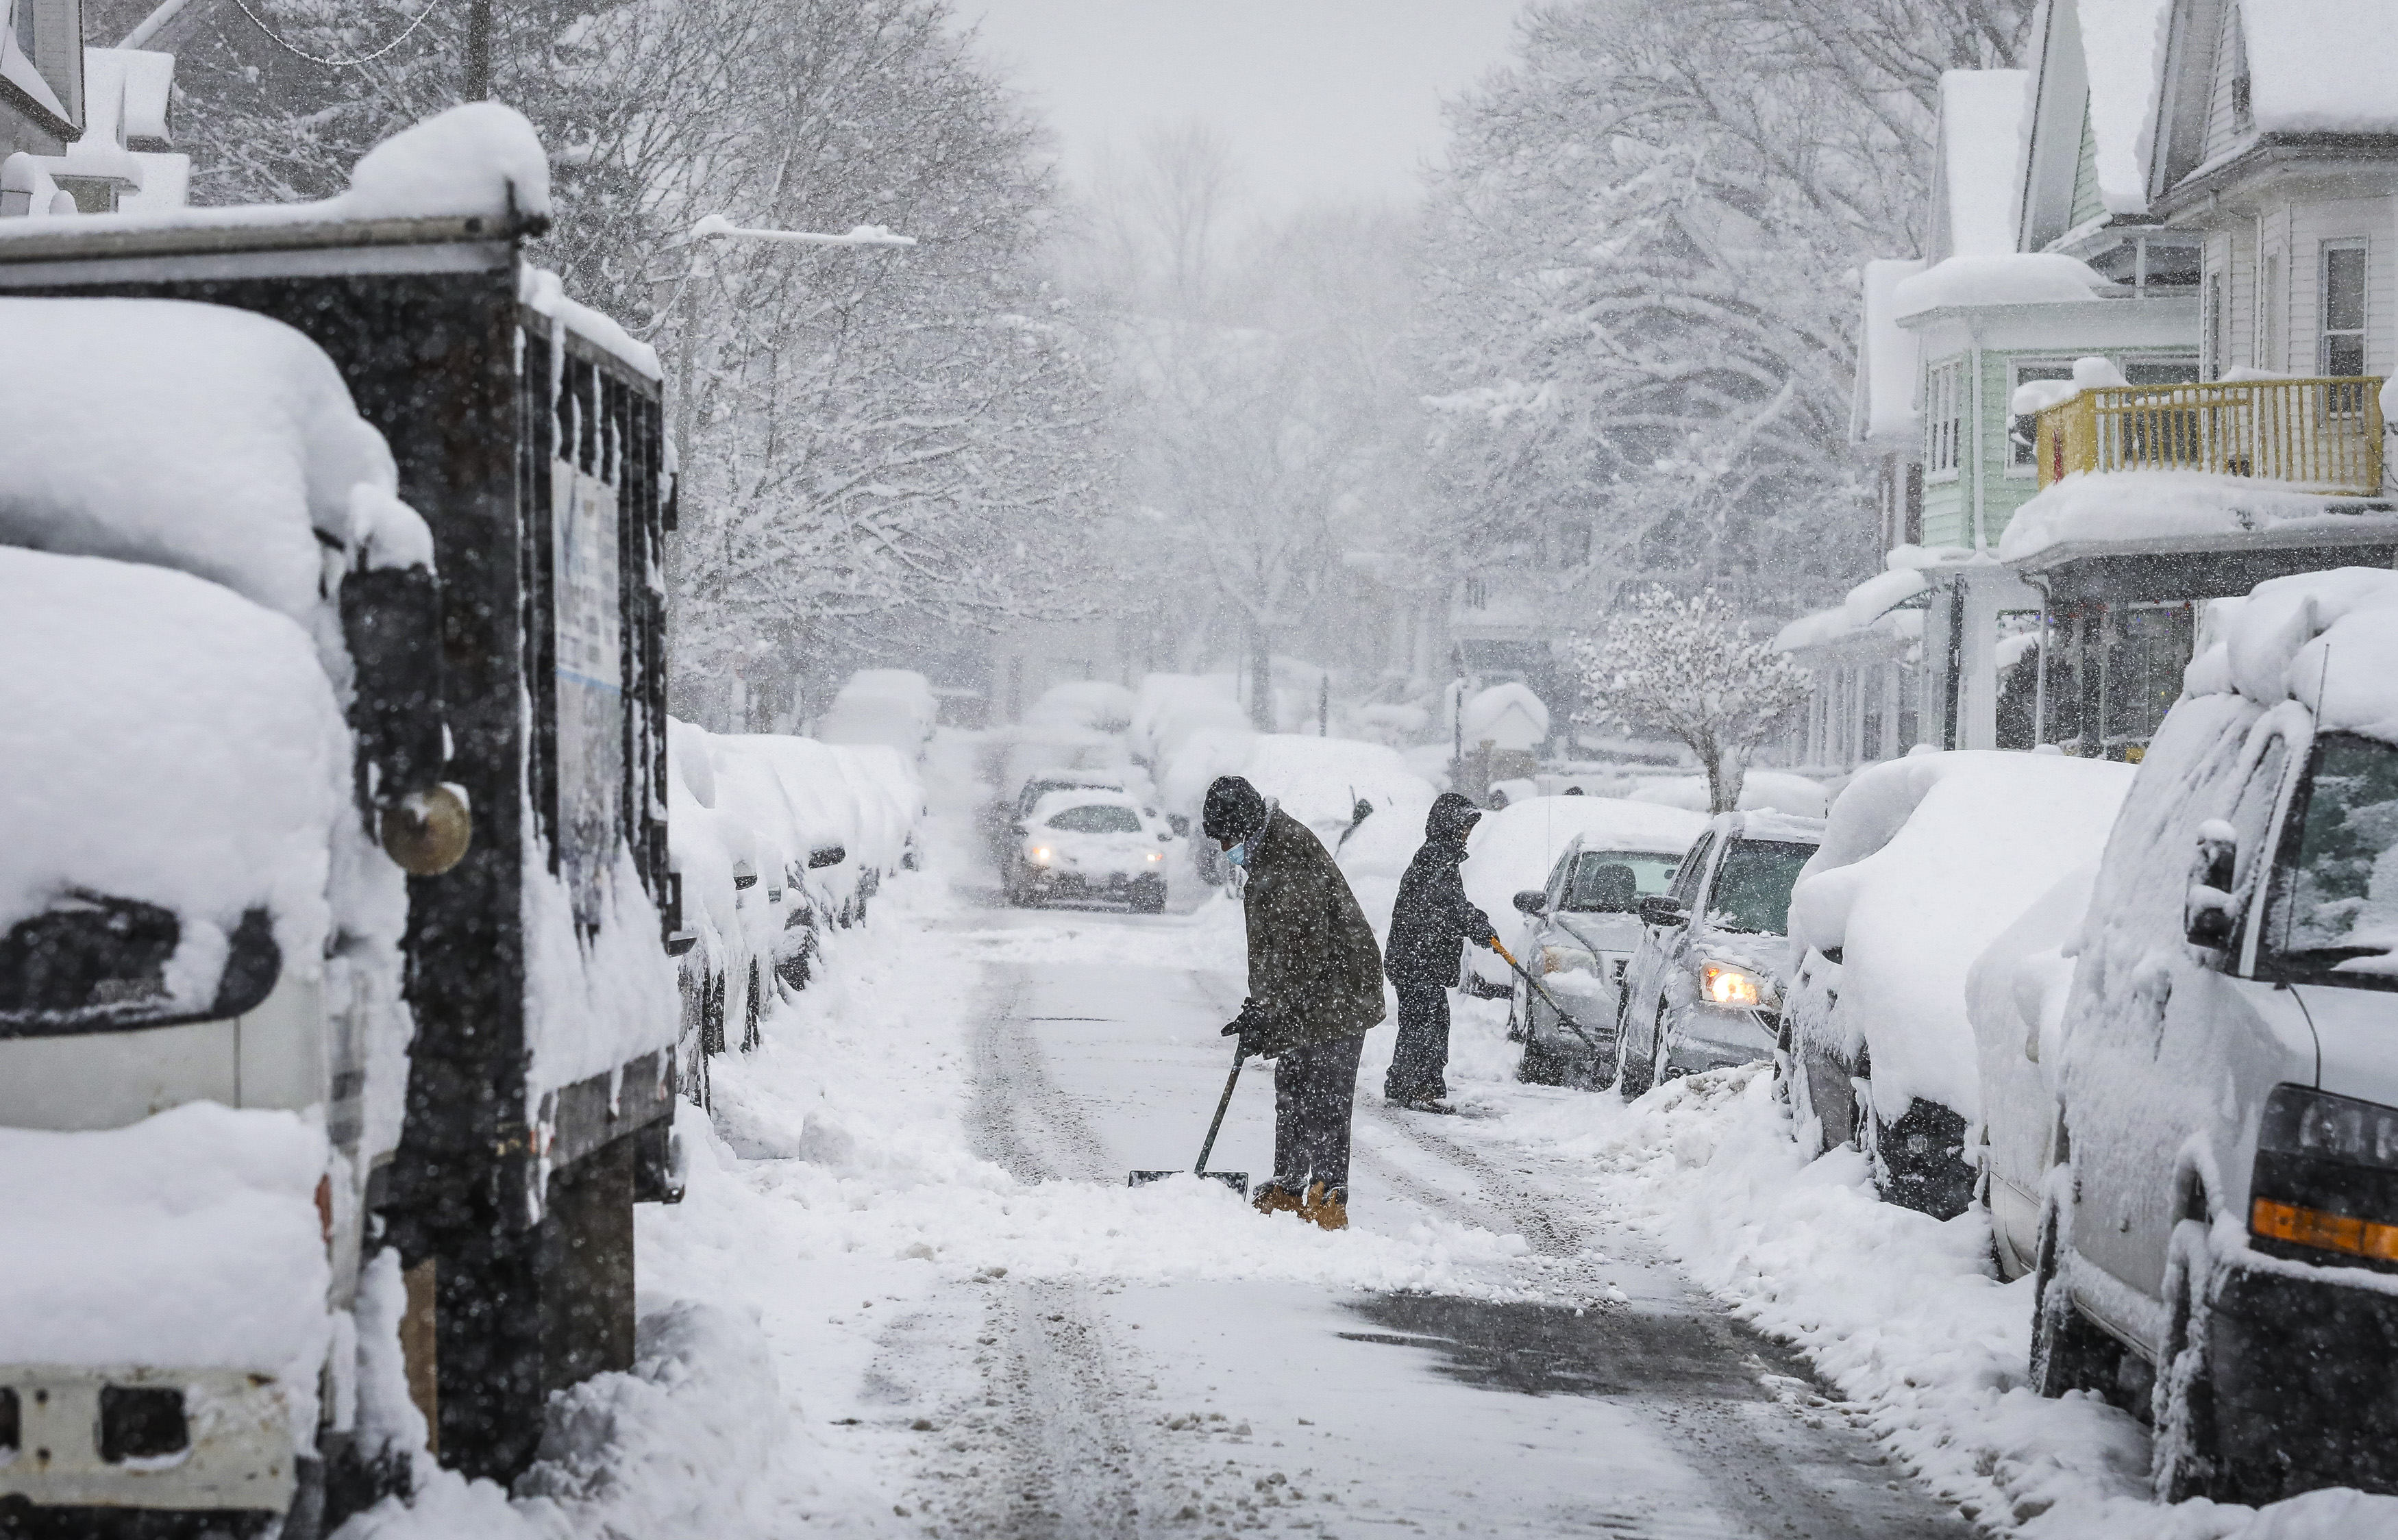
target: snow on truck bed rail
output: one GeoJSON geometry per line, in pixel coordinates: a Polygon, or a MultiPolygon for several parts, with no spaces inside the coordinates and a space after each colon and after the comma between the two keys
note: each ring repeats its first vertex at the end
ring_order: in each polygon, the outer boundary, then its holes
{"type": "Polygon", "coordinates": [[[2398,654],[2398,574],[2382,569],[2345,568],[2269,580],[2243,597],[2216,600],[2209,606],[2198,657],[2184,671],[2186,697],[2236,693],[2267,708],[2295,699],[2311,712],[2317,730],[2344,730],[2398,743],[2398,675],[2389,664],[2398,654]]]}

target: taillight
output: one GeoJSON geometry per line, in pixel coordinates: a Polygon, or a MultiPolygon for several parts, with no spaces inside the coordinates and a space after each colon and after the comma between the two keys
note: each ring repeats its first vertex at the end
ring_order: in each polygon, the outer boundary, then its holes
{"type": "Polygon", "coordinates": [[[2398,1108],[2284,1084],[2269,1094],[2261,1120],[2251,1191],[2250,1230],[2264,1250],[2280,1254],[2333,1252],[2375,1265],[2398,1266],[2398,1108]]]}

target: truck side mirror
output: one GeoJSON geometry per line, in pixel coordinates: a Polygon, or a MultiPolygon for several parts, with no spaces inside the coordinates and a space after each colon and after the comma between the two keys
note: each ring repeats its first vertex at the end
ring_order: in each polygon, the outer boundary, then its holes
{"type": "Polygon", "coordinates": [[[1545,891],[1538,890],[1527,890],[1516,892],[1513,897],[1512,903],[1515,908],[1528,917],[1538,917],[1544,910],[1546,900],[1545,891]]]}
{"type": "Polygon", "coordinates": [[[749,862],[745,859],[735,861],[733,872],[733,884],[736,890],[746,890],[756,885],[759,880],[759,876],[749,862]]]}
{"type": "Polygon", "coordinates": [[[1678,900],[1667,894],[1652,894],[1641,898],[1638,913],[1644,924],[1664,928],[1677,928],[1687,924],[1690,917],[1688,908],[1678,900]]]}
{"type": "Polygon", "coordinates": [[[2236,924],[2232,891],[2237,864],[2237,833],[2227,821],[2212,818],[2200,826],[2191,880],[2185,896],[2185,938],[2191,945],[2220,950],[2230,944],[2236,924]]]}

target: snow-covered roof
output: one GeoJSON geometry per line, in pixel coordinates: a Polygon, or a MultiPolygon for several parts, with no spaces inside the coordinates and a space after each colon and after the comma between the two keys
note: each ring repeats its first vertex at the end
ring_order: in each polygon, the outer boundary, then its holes
{"type": "Polygon", "coordinates": [[[378,566],[430,565],[433,541],[424,521],[397,497],[397,467],[381,435],[358,415],[340,373],[316,343],[284,323],[232,307],[161,299],[0,299],[0,540],[33,549],[135,560],[180,569],[224,585],[324,635],[325,540],[378,566]]]}
{"type": "Polygon", "coordinates": [[[1916,448],[1920,423],[1914,401],[1919,346],[1915,335],[1896,324],[1894,293],[1899,283],[1924,270],[1921,260],[1882,260],[1868,261],[1862,273],[1861,330],[1851,427],[1852,440],[1879,450],[1903,452],[1916,448]]]}
{"type": "Polygon", "coordinates": [[[2398,68],[2392,65],[2387,41],[2398,33],[2398,0],[2239,0],[2251,78],[2251,118],[2260,133],[2333,132],[2354,133],[2398,133],[2398,68]]]}
{"type": "Polygon", "coordinates": [[[2027,562],[2057,546],[2088,543],[2158,549],[2193,541],[2265,543],[2272,538],[2370,533],[2384,541],[2398,536],[2398,514],[2249,478],[2180,470],[2135,470],[2105,473],[2074,473],[2053,483],[2016,510],[1998,542],[1998,559],[2010,563],[2027,562]]]}
{"type": "Polygon", "coordinates": [[[663,381],[662,368],[653,347],[632,337],[612,317],[567,297],[559,275],[527,262],[519,271],[519,300],[537,314],[543,315],[653,381],[663,381]]]}
{"type": "Polygon", "coordinates": [[[1547,738],[1550,722],[1548,708],[1527,685],[1510,680],[1480,690],[1464,703],[1460,729],[1464,741],[1472,744],[1492,740],[1501,749],[1528,750],[1536,748],[1547,738]]]}
{"type": "Polygon", "coordinates": [[[1901,322],[1931,311],[1960,307],[2083,301],[2095,299],[2108,281],[2081,261],[2058,253],[2011,253],[1952,257],[1894,286],[1894,313],[1901,322]]]}
{"type": "Polygon", "coordinates": [[[2192,696],[2235,693],[2268,706],[2297,699],[2313,714],[2317,729],[2351,730],[2398,743],[2398,572],[2378,568],[2343,568],[2268,580],[2243,597],[2219,600],[2209,606],[2203,649],[2184,673],[2185,692],[2192,696]]]}
{"type": "Polygon", "coordinates": [[[2057,5],[2074,5],[2078,11],[2095,164],[2101,202],[2109,214],[2136,215],[2146,213],[2148,176],[2162,79],[2172,0],[2056,0],[2057,5]]]}
{"type": "Polygon", "coordinates": [[[1771,641],[1771,649],[1783,652],[1819,645],[1862,633],[1897,606],[1931,588],[1931,580],[1914,567],[1899,567],[1880,572],[1852,588],[1841,605],[1804,615],[1785,624],[1771,641]]]}
{"type": "Polygon", "coordinates": [[[2028,131],[2032,77],[2026,70],[1947,71],[1940,77],[1940,122],[1933,202],[1934,226],[1927,245],[1936,261],[2011,253],[2016,249],[2016,204],[2028,131]]]}
{"type": "MultiPolygon", "coordinates": [[[[153,231],[265,229],[361,221],[519,216],[546,221],[551,211],[548,163],[537,136],[523,115],[498,102],[478,101],[454,107],[397,134],[365,154],[353,167],[347,190],[330,198],[302,203],[178,208],[170,211],[90,215],[77,221],[78,233],[119,235],[153,231]]],[[[45,220],[0,221],[0,245],[45,236],[57,228],[45,220]]]]}

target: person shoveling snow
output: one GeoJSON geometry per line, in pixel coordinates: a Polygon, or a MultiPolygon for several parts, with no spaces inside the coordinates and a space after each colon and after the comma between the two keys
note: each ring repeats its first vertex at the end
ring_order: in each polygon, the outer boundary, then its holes
{"type": "Polygon", "coordinates": [[[1446,792],[1435,800],[1427,818],[1424,841],[1400,881],[1392,920],[1386,969],[1398,998],[1398,1038],[1383,1088],[1386,1100],[1413,1110],[1449,1113],[1445,1074],[1448,1053],[1449,1016],[1448,990],[1458,980],[1462,944],[1470,943],[1497,949],[1499,938],[1489,919],[1465,894],[1458,869],[1467,854],[1467,837],[1482,814],[1465,796],[1446,792]]]}
{"type": "Polygon", "coordinates": [[[1253,1199],[1260,1212],[1294,1212],[1329,1230],[1345,1228],[1352,1106],[1365,1032],[1384,1019],[1381,955],[1372,931],[1339,867],[1312,831],[1266,801],[1246,779],[1227,775],[1210,785],[1204,805],[1202,828],[1246,875],[1243,896],[1248,958],[1248,991],[1242,1011],[1223,1034],[1239,1038],[1240,1053],[1275,1059],[1275,1172],[1253,1199]]]}

